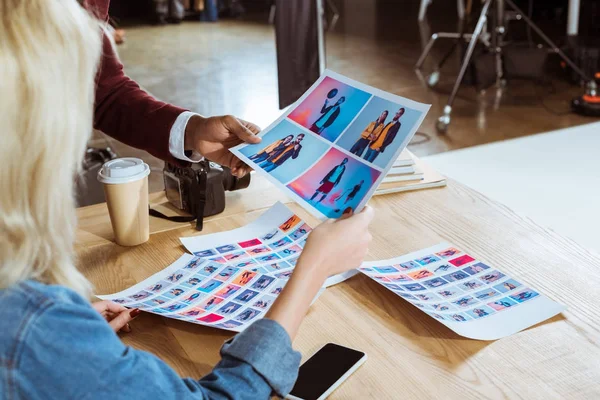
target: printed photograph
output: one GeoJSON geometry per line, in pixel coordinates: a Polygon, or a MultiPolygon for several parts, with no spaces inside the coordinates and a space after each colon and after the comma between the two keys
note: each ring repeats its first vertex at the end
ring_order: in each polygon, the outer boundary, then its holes
{"type": "Polygon", "coordinates": [[[533,298],[539,295],[540,294],[530,289],[526,289],[524,290],[509,296],[511,299],[515,300],[520,303],[524,302],[533,298]]]}
{"type": "Polygon", "coordinates": [[[410,270],[416,268],[420,268],[423,266],[413,261],[409,261],[407,262],[401,263],[397,265],[394,266],[397,267],[401,270],[405,271],[410,270]]]}
{"type": "Polygon", "coordinates": [[[432,308],[436,311],[438,311],[445,312],[456,309],[454,307],[447,303],[440,303],[436,304],[432,304],[432,308]]]}
{"type": "Polygon", "coordinates": [[[260,262],[263,263],[267,263],[272,261],[276,261],[282,258],[278,255],[274,253],[270,254],[269,254],[255,258],[260,262]]]}
{"type": "Polygon", "coordinates": [[[216,280],[213,279],[199,286],[197,289],[198,290],[204,293],[207,293],[212,291],[219,287],[223,284],[223,282],[216,280]]]}
{"type": "Polygon", "coordinates": [[[210,258],[211,261],[216,262],[222,264],[226,264],[227,262],[227,260],[223,257],[213,257],[215,258],[210,258]]]}
{"type": "Polygon", "coordinates": [[[256,296],[260,293],[253,290],[247,289],[246,289],[235,298],[235,300],[241,302],[246,303],[250,301],[256,297],[256,296]]]}
{"type": "Polygon", "coordinates": [[[240,248],[237,244],[228,244],[230,245],[225,245],[216,247],[216,250],[221,254],[237,250],[240,248]]]}
{"type": "Polygon", "coordinates": [[[227,254],[223,257],[228,261],[239,260],[244,260],[242,259],[247,258],[250,256],[244,251],[238,251],[240,252],[235,252],[227,254]]]}
{"type": "Polygon", "coordinates": [[[225,299],[231,296],[237,292],[240,288],[240,287],[235,285],[229,284],[222,288],[217,291],[214,295],[225,299]]]}
{"type": "Polygon", "coordinates": [[[406,284],[400,285],[404,288],[409,291],[420,291],[425,290],[427,289],[423,286],[417,283],[412,283],[414,284],[406,284]]]}
{"type": "Polygon", "coordinates": [[[446,318],[441,315],[440,314],[427,312],[427,314],[436,319],[441,320],[446,320],[444,319],[446,318]]]}
{"type": "Polygon", "coordinates": [[[204,250],[196,252],[193,254],[199,257],[209,257],[214,256],[218,254],[216,250],[210,249],[206,250],[204,250]]]}
{"type": "Polygon", "coordinates": [[[225,317],[215,314],[209,314],[207,315],[199,318],[196,320],[206,323],[211,323],[219,321],[223,319],[225,317]]]}
{"type": "Polygon", "coordinates": [[[455,255],[460,253],[460,250],[457,249],[453,247],[447,249],[437,253],[435,254],[443,258],[449,258],[454,256],[455,255]]]}
{"type": "Polygon", "coordinates": [[[280,279],[289,279],[293,272],[293,270],[288,270],[290,271],[285,271],[275,274],[276,277],[280,279]]]}
{"type": "Polygon", "coordinates": [[[438,277],[422,282],[423,284],[424,285],[432,289],[434,289],[442,286],[447,284],[448,282],[442,278],[438,277]]]}
{"type": "Polygon", "coordinates": [[[430,277],[434,275],[431,271],[425,269],[423,270],[407,273],[408,276],[415,280],[418,280],[430,277]]]}
{"type": "Polygon", "coordinates": [[[164,279],[167,281],[173,283],[179,282],[184,276],[184,273],[180,272],[181,271],[177,271],[174,273],[169,275],[164,279]]]}
{"type": "Polygon", "coordinates": [[[398,285],[394,284],[391,284],[387,283],[389,284],[384,284],[384,286],[392,290],[397,291],[404,291],[404,289],[398,285]]]}
{"type": "Polygon", "coordinates": [[[235,312],[242,307],[242,305],[231,301],[226,304],[216,311],[220,314],[230,314],[235,312]]]}
{"type": "Polygon", "coordinates": [[[277,229],[275,229],[263,235],[260,239],[264,242],[264,241],[268,241],[274,238],[280,234],[280,231],[277,229]]]}
{"type": "Polygon", "coordinates": [[[498,295],[499,295],[499,293],[493,289],[489,288],[475,293],[474,296],[478,299],[483,301],[494,297],[498,295]]]}
{"type": "Polygon", "coordinates": [[[433,255],[429,255],[427,256],[426,256],[416,260],[416,262],[422,266],[428,265],[434,263],[441,260],[437,257],[433,255]]]}
{"type": "Polygon", "coordinates": [[[270,308],[274,301],[275,301],[275,297],[271,296],[265,296],[255,302],[255,303],[251,306],[255,308],[264,310],[270,308]]]}
{"type": "Polygon", "coordinates": [[[263,243],[258,239],[251,239],[251,240],[240,242],[239,241],[238,245],[243,248],[247,248],[260,245],[263,243]]]}
{"type": "Polygon", "coordinates": [[[252,289],[259,290],[263,290],[267,288],[275,279],[274,277],[263,275],[258,278],[251,286],[252,289]]]}
{"type": "Polygon", "coordinates": [[[213,297],[211,297],[207,299],[198,306],[196,307],[209,311],[213,309],[219,305],[220,303],[224,301],[222,298],[211,296],[213,297]]]}
{"type": "Polygon", "coordinates": [[[293,255],[301,253],[302,249],[300,246],[296,245],[295,245],[288,248],[284,249],[278,253],[281,257],[285,258],[293,255]]]}
{"type": "Polygon", "coordinates": [[[251,320],[258,316],[260,313],[260,311],[255,309],[249,308],[240,313],[238,316],[234,317],[234,319],[240,322],[246,322],[251,320]]]}
{"type": "Polygon", "coordinates": [[[396,275],[388,275],[387,278],[390,282],[404,282],[411,281],[411,278],[406,275],[400,274],[396,275]]]}
{"type": "Polygon", "coordinates": [[[490,267],[485,264],[480,262],[468,267],[464,268],[463,270],[469,274],[474,275],[484,271],[490,268],[490,267]]]}
{"type": "Polygon", "coordinates": [[[276,250],[292,243],[292,241],[290,238],[286,237],[283,238],[270,244],[269,245],[270,248],[274,250],[276,250]]]}
{"type": "Polygon", "coordinates": [[[326,77],[287,117],[292,120],[333,143],[346,128],[368,101],[371,96],[370,94],[349,85],[340,82],[330,77],[326,77]]]}
{"type": "Polygon", "coordinates": [[[291,190],[328,218],[336,218],[341,216],[345,209],[349,208],[353,210],[357,207],[378,178],[381,173],[333,148],[311,168],[287,186],[291,190]]]}
{"type": "Polygon", "coordinates": [[[269,272],[280,271],[278,270],[286,269],[291,267],[292,266],[284,261],[268,264],[263,265],[267,270],[269,272]]]}
{"type": "Polygon", "coordinates": [[[478,278],[487,284],[490,284],[504,277],[505,277],[505,275],[499,271],[495,270],[495,271],[490,272],[483,275],[478,278]]]}
{"type": "Polygon", "coordinates": [[[226,281],[238,271],[239,271],[239,268],[233,267],[226,267],[217,274],[217,275],[213,278],[222,281],[226,281]]]}
{"type": "Polygon", "coordinates": [[[171,289],[166,292],[162,293],[162,296],[167,297],[165,298],[173,299],[182,295],[187,289],[188,288],[182,287],[177,287],[171,289]]]}
{"type": "Polygon", "coordinates": [[[256,272],[248,271],[244,271],[237,275],[237,277],[231,282],[236,285],[243,286],[250,282],[257,274],[256,272]]]}
{"type": "Polygon", "coordinates": [[[273,287],[270,293],[275,295],[279,295],[282,291],[287,282],[286,280],[280,280],[276,282],[276,283],[273,287]]]}
{"type": "Polygon", "coordinates": [[[172,285],[170,282],[160,281],[154,284],[145,289],[148,291],[150,291],[156,293],[161,291],[164,290],[172,285]]]}
{"type": "MultiPolygon", "coordinates": [[[[296,226],[298,225],[298,223],[302,220],[296,215],[294,215],[291,217],[282,224],[279,228],[282,231],[286,233],[296,226]]],[[[286,238],[286,239],[290,240],[287,238],[286,238]]]]}
{"type": "Polygon", "coordinates": [[[201,269],[198,273],[203,275],[207,275],[207,276],[212,274],[221,266],[217,264],[209,264],[205,266],[201,268],[201,269]]]}
{"type": "Polygon", "coordinates": [[[452,288],[447,288],[443,290],[437,292],[439,295],[445,298],[449,298],[463,293],[463,292],[455,287],[450,287],[452,288]]]}
{"type": "Polygon", "coordinates": [[[476,304],[478,301],[474,298],[470,296],[465,296],[451,302],[454,304],[462,308],[470,306],[476,304]]]}
{"type": "Polygon", "coordinates": [[[196,317],[199,315],[200,315],[205,312],[205,310],[201,308],[197,307],[195,307],[188,310],[180,312],[179,315],[186,317],[196,317]]]}
{"type": "Polygon", "coordinates": [[[248,254],[253,256],[271,251],[268,247],[264,246],[261,246],[250,249],[246,250],[246,251],[248,254]]]}
{"type": "Polygon", "coordinates": [[[458,284],[457,286],[462,289],[466,291],[468,291],[476,289],[482,286],[483,286],[481,282],[479,282],[476,280],[468,280],[470,281],[465,281],[458,284]]]}
{"type": "Polygon", "coordinates": [[[463,256],[447,261],[456,267],[460,267],[469,263],[476,260],[474,258],[468,255],[463,255],[463,256]]]}
{"type": "Polygon", "coordinates": [[[130,296],[129,296],[132,300],[136,300],[137,301],[142,300],[153,295],[153,293],[143,290],[141,291],[136,293],[130,296]]]}
{"type": "Polygon", "coordinates": [[[305,222],[303,225],[298,228],[292,233],[290,234],[290,238],[293,240],[297,240],[301,238],[310,232],[311,230],[310,226],[308,226],[305,222]]]}
{"type": "Polygon", "coordinates": [[[256,164],[255,168],[260,168],[282,183],[286,183],[292,180],[316,162],[330,147],[327,143],[303,131],[295,125],[284,119],[276,126],[263,135],[260,143],[246,146],[238,150],[256,164]]]}
{"type": "Polygon", "coordinates": [[[175,303],[163,308],[166,312],[174,312],[184,308],[187,307],[187,304],[177,303],[175,303]]]}
{"type": "Polygon", "coordinates": [[[246,260],[235,264],[236,267],[243,268],[247,268],[252,266],[256,264],[256,261],[252,260],[246,260]]]}
{"type": "Polygon", "coordinates": [[[187,304],[190,304],[199,300],[204,295],[200,292],[195,292],[191,294],[184,297],[181,301],[187,304]]]}
{"type": "Polygon", "coordinates": [[[418,300],[415,296],[405,293],[395,293],[405,299],[410,300],[418,300]]]}
{"type": "Polygon", "coordinates": [[[501,292],[501,293],[505,293],[513,290],[521,286],[521,283],[520,283],[513,279],[509,279],[492,287],[495,289],[501,292]]]}
{"type": "Polygon", "coordinates": [[[446,264],[442,264],[434,269],[434,273],[440,274],[446,272],[452,268],[450,265],[446,264]]]}
{"type": "Polygon", "coordinates": [[[154,297],[156,298],[151,299],[144,303],[145,304],[148,306],[153,307],[164,304],[169,301],[170,301],[170,299],[165,297],[154,297]]]}
{"type": "Polygon", "coordinates": [[[484,317],[493,314],[495,311],[489,307],[485,306],[479,306],[471,310],[466,311],[467,314],[475,319],[484,317]]]}
{"type": "Polygon", "coordinates": [[[438,297],[430,293],[426,293],[424,294],[415,294],[414,296],[420,300],[425,301],[430,301],[439,299],[438,297]]]}
{"type": "Polygon", "coordinates": [[[346,131],[342,135],[336,144],[358,157],[383,169],[391,161],[400,149],[407,146],[411,132],[422,116],[421,112],[387,100],[374,96],[368,104],[346,131]]]}
{"type": "Polygon", "coordinates": [[[465,322],[471,319],[470,317],[463,313],[455,313],[457,314],[453,314],[449,317],[453,320],[457,322],[465,322]]]}
{"type": "Polygon", "coordinates": [[[446,275],[443,276],[444,279],[450,282],[453,282],[465,279],[470,278],[470,275],[462,271],[459,271],[446,275]]]}
{"type": "Polygon", "coordinates": [[[500,311],[509,308],[517,304],[518,303],[509,298],[502,298],[502,299],[486,304],[495,310],[500,311]]]}
{"type": "Polygon", "coordinates": [[[391,266],[382,266],[380,267],[373,267],[374,270],[380,273],[386,274],[389,273],[396,273],[400,271],[391,266]]]}
{"type": "Polygon", "coordinates": [[[184,268],[184,269],[188,270],[193,271],[199,268],[204,262],[205,261],[200,258],[195,258],[187,264],[184,268]]]}

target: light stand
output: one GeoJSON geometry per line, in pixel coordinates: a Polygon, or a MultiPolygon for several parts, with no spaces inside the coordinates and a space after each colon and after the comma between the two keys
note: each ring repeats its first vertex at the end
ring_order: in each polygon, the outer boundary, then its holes
{"type": "MultiPolygon", "coordinates": [[[[503,37],[506,30],[504,25],[505,3],[517,13],[546,43],[558,55],[586,82],[586,95],[573,100],[573,111],[588,115],[596,115],[595,113],[600,111],[600,100],[598,96],[596,82],[588,76],[557,46],[551,40],[537,25],[510,0],[485,0],[476,26],[470,37],[469,43],[456,80],[442,115],[438,119],[436,126],[438,132],[445,133],[451,121],[452,106],[471,60],[478,41],[483,40],[487,44],[482,35],[487,25],[491,13],[492,15],[492,23],[490,47],[495,54],[496,62],[496,83],[500,88],[503,84],[503,63],[502,59],[503,37]],[[496,8],[492,9],[494,1],[496,8]]],[[[416,68],[420,69],[435,40],[440,36],[435,33],[417,63],[416,68]]]]}

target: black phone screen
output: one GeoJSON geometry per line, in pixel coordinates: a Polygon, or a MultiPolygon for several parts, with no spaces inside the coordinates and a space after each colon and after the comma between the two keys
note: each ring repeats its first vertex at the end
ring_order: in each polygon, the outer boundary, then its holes
{"type": "Polygon", "coordinates": [[[331,343],[328,343],[302,365],[299,370],[299,376],[290,394],[304,400],[316,400],[333,385],[350,369],[366,355],[362,352],[331,343]]]}

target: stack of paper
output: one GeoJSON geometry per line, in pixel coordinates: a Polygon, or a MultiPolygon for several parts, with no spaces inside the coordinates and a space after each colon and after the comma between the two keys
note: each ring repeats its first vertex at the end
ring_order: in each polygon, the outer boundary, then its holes
{"type": "Polygon", "coordinates": [[[430,167],[409,151],[405,149],[394,163],[392,167],[382,181],[381,185],[377,189],[374,195],[378,195],[437,187],[442,187],[446,185],[446,178],[430,167]]]}

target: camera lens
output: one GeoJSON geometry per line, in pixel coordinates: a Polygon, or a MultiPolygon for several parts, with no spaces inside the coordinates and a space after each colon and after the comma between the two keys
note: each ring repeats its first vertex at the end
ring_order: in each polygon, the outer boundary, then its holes
{"type": "Polygon", "coordinates": [[[232,175],[230,169],[226,168],[223,168],[223,186],[226,191],[233,191],[243,189],[248,187],[250,183],[251,178],[250,177],[250,173],[241,178],[238,178],[232,175]]]}

